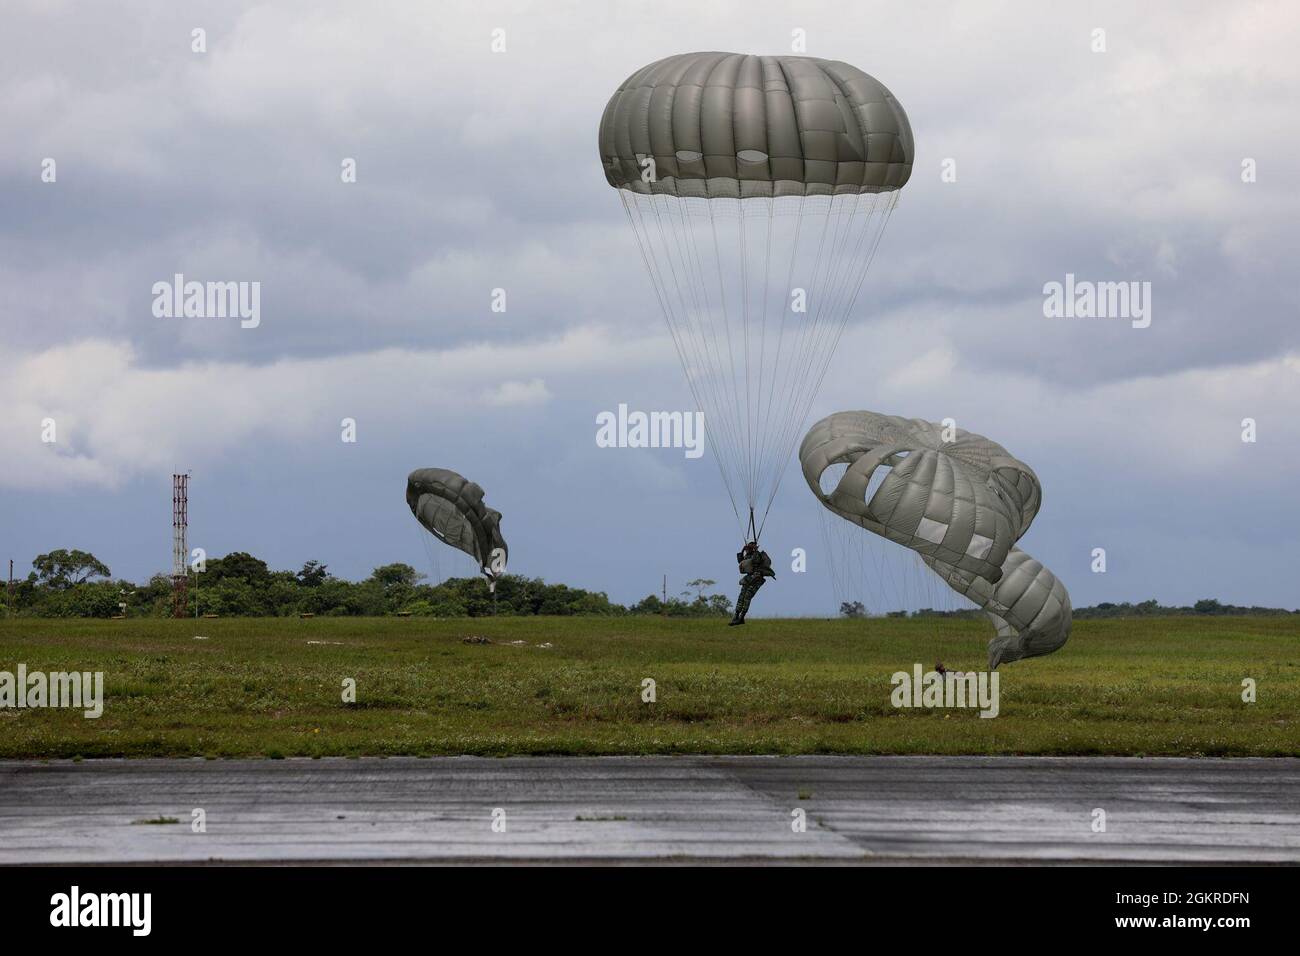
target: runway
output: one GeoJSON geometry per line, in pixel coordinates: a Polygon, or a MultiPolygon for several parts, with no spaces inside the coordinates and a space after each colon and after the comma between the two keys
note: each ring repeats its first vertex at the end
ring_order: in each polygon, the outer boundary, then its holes
{"type": "Polygon", "coordinates": [[[0,762],[0,864],[249,862],[270,863],[728,862],[899,863],[975,862],[1300,863],[1300,759],[924,757],[677,757],[364,758],[360,759],[27,761],[0,762]],[[206,830],[195,832],[200,810],[206,830]]]}

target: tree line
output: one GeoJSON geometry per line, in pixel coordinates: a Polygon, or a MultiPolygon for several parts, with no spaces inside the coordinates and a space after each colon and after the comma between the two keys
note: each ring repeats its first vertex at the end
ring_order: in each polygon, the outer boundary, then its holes
{"type": "MultiPolygon", "coordinates": [[[[189,574],[186,615],[249,616],[382,616],[404,614],[435,617],[557,615],[621,615],[654,614],[681,617],[727,616],[732,602],[724,595],[706,593],[714,581],[701,578],[689,584],[694,590],[664,599],[653,594],[629,607],[610,601],[606,594],[516,575],[502,575],[492,594],[484,577],[452,578],[430,585],[413,566],[399,562],[378,567],[363,581],[351,581],[332,575],[324,563],[309,560],[299,571],[272,570],[266,562],[242,551],[207,560],[203,572],[189,574]]],[[[15,581],[5,607],[17,616],[64,618],[130,616],[169,617],[173,609],[173,584],[168,574],[156,574],[144,584],[113,578],[110,569],[92,554],[78,550],[59,550],[37,556],[27,577],[15,581]]]]}
{"type": "MultiPolygon", "coordinates": [[[[267,563],[247,553],[237,552],[208,560],[204,571],[190,575],[186,614],[228,617],[317,615],[322,616],[383,616],[401,614],[434,617],[606,615],[610,616],[650,614],[677,617],[721,617],[731,613],[732,601],[725,595],[708,592],[717,583],[707,578],[688,582],[689,589],[666,599],[654,593],[629,606],[611,602],[606,594],[516,575],[501,576],[494,596],[483,577],[453,578],[430,585],[413,566],[399,562],[378,567],[364,580],[356,582],[336,577],[323,562],[309,561],[298,571],[272,571],[267,563]]],[[[77,550],[58,550],[35,557],[28,577],[16,580],[4,606],[10,615],[59,618],[107,618],[124,613],[128,616],[167,617],[173,613],[172,580],[165,574],[156,574],[143,585],[112,577],[110,569],[90,553],[77,550]]],[[[1226,604],[1206,598],[1187,606],[1164,606],[1153,599],[1137,603],[1102,603],[1073,610],[1076,619],[1194,615],[1278,615],[1300,613],[1283,609],[1226,604]]],[[[983,616],[978,609],[943,610],[923,609],[911,612],[896,610],[883,615],[892,618],[983,616]]],[[[841,617],[864,618],[872,615],[860,602],[845,602],[840,609],[841,617]]]]}

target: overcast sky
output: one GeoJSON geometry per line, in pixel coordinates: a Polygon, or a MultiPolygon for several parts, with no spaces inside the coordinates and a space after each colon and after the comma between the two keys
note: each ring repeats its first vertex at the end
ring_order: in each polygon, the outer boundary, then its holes
{"type": "MultiPolygon", "coordinates": [[[[959,423],[998,440],[1037,470],[1045,505],[1022,545],[1063,578],[1078,605],[1131,599],[1300,605],[1300,286],[1296,278],[1300,6],[1283,2],[1053,3],[631,3],[83,3],[6,0],[0,51],[0,546],[22,576],[37,553],[64,546],[91,550],[119,576],[141,579],[170,567],[170,473],[191,470],[191,543],[214,555],[245,549],[284,569],[318,558],[347,578],[402,559],[429,573],[473,573],[451,551],[432,568],[402,494],[413,467],[448,466],[480,482],[503,514],[513,571],[606,592],[623,603],[703,575],[734,592],[736,526],[713,461],[674,450],[597,448],[595,415],[623,404],[647,410],[694,407],[616,193],[603,181],[595,129],[608,96],[636,68],[671,53],[704,50],[789,54],[793,30],[806,30],[808,55],[848,61],[884,81],[909,112],[917,160],[809,421],[855,407],[959,423]],[[261,325],[244,330],[237,319],[156,318],[151,287],[173,277],[261,282],[261,325]],[[1095,281],[1150,281],[1152,321],[1044,318],[1043,286],[1068,274],[1095,281]],[[341,419],[357,420],[357,442],[340,441],[341,419]],[[491,311],[492,289],[507,289],[507,312],[491,311]],[[1096,547],[1107,549],[1106,574],[1089,569],[1096,547]],[[340,181],[344,159],[356,159],[357,183],[340,181]],[[1242,419],[1257,421],[1257,442],[1242,442],[1242,419]],[[206,30],[206,53],[192,52],[194,28],[206,30]],[[42,442],[44,419],[56,420],[57,442],[42,442]],[[506,52],[490,49],[496,28],[505,31],[506,52]]],[[[764,538],[780,577],[756,602],[755,613],[825,613],[833,607],[812,498],[791,464],[764,538]],[[808,573],[786,574],[794,547],[809,550],[808,573]]]]}

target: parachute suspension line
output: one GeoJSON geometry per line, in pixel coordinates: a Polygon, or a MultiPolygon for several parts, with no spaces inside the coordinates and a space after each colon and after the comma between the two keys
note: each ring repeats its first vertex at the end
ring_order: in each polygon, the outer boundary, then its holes
{"type": "Polygon", "coordinates": [[[755,517],[753,507],[749,508],[749,516],[748,529],[745,538],[746,542],[753,542],[757,543],[759,534],[758,530],[755,526],[755,517]]]}
{"type": "Polygon", "coordinates": [[[848,320],[836,307],[843,301],[838,291],[844,275],[851,272],[858,257],[857,246],[848,240],[853,234],[856,214],[862,206],[859,196],[816,197],[814,201],[821,209],[823,222],[811,278],[806,292],[813,309],[812,316],[801,325],[795,354],[789,365],[790,376],[786,382],[788,411],[770,446],[774,464],[767,472],[770,477],[764,523],[784,476],[786,462],[792,453],[820,383],[817,371],[831,359],[824,351],[827,339],[823,329],[848,320]]]}
{"type": "MultiPolygon", "coordinates": [[[[942,612],[952,611],[963,602],[956,594],[944,595],[946,588],[939,577],[908,549],[836,515],[814,499],[831,587],[837,605],[861,601],[869,613],[879,615],[901,610],[913,612],[927,607],[942,612]]],[[[944,627],[939,621],[934,627],[944,627]]]]}
{"type": "MultiPolygon", "coordinates": [[[[789,358],[784,364],[783,384],[775,391],[781,396],[781,404],[785,411],[769,425],[774,437],[768,449],[778,452],[789,444],[787,436],[797,432],[801,419],[797,419],[799,368],[806,363],[811,340],[807,323],[794,326],[797,331],[789,358]]],[[[822,273],[831,206],[828,202],[812,264],[811,282],[805,282],[804,301],[816,300],[818,296],[818,278],[822,273]]],[[[767,493],[764,497],[764,511],[760,529],[764,526],[779,484],[778,480],[770,479],[767,493]]],[[[786,454],[776,459],[775,471],[784,472],[786,454]]],[[[801,199],[800,212],[800,226],[804,215],[804,203],[801,199]]],[[[794,293],[792,288],[787,290],[787,295],[794,293]]],[[[795,259],[792,255],[792,270],[795,259]]]]}
{"type": "Polygon", "coordinates": [[[736,504],[736,494],[727,468],[730,448],[734,446],[727,434],[736,428],[727,414],[728,404],[723,399],[718,378],[709,372],[715,367],[718,340],[706,320],[708,313],[708,291],[699,257],[698,247],[685,241],[684,237],[693,237],[692,227],[686,217],[690,200],[660,196],[663,202],[655,203],[655,198],[650,199],[668,257],[676,249],[682,261],[682,267],[694,304],[693,310],[682,303],[684,315],[684,332],[689,341],[678,353],[697,406],[705,413],[706,429],[736,519],[740,523],[740,512],[736,504]],[[660,205],[666,208],[666,217],[673,230],[673,242],[667,243],[663,230],[663,217],[659,212],[660,205]],[[702,355],[706,360],[702,370],[689,358],[694,354],[702,355]],[[672,208],[679,209],[680,215],[673,219],[672,208]],[[686,256],[688,248],[693,255],[686,256]]]}
{"type": "Polygon", "coordinates": [[[853,541],[845,531],[857,530],[843,522],[845,528],[835,528],[832,523],[834,515],[814,500],[818,513],[818,522],[826,554],[826,561],[830,574],[833,597],[840,606],[835,610],[842,611],[843,605],[860,600],[871,611],[872,595],[863,590],[864,576],[861,572],[860,555],[856,549],[857,542],[853,541]]]}
{"type": "Polygon", "coordinates": [[[799,266],[799,246],[803,230],[803,207],[804,197],[800,197],[800,214],[794,218],[795,226],[785,289],[779,295],[780,324],[774,356],[773,373],[768,398],[769,417],[768,426],[761,439],[758,470],[764,484],[757,497],[762,506],[764,519],[770,509],[772,484],[771,473],[774,467],[783,467],[785,463],[776,460],[772,450],[780,445],[780,435],[786,431],[795,404],[791,390],[797,368],[806,346],[804,330],[797,324],[787,328],[787,311],[793,307],[791,300],[795,287],[809,284],[794,277],[799,266]]]}
{"type": "MultiPolygon", "coordinates": [[[[852,531],[866,534],[848,522],[840,521],[840,527],[834,527],[833,520],[836,516],[814,498],[813,505],[817,514],[817,521],[825,555],[824,561],[827,569],[837,613],[842,613],[847,605],[855,601],[863,602],[867,610],[875,610],[873,595],[865,590],[867,580],[862,563],[864,555],[857,540],[851,536],[852,531]]],[[[829,467],[828,472],[837,482],[847,466],[836,464],[829,467]]]]}
{"type": "MultiPolygon", "coordinates": [[[[762,308],[762,319],[760,327],[760,348],[758,364],[758,380],[755,392],[756,449],[752,465],[759,480],[765,473],[764,437],[768,431],[763,425],[767,420],[763,414],[762,402],[763,396],[763,384],[766,362],[766,344],[769,307],[771,298],[770,281],[773,233],[775,228],[775,197],[764,197],[766,216],[763,220],[765,227],[765,245],[763,287],[761,296],[762,308]]],[[[769,402],[767,415],[771,417],[772,409],[769,402]]]]}
{"type": "MultiPolygon", "coordinates": [[[[634,220],[634,229],[642,243],[643,255],[651,272],[652,280],[665,302],[664,315],[686,375],[689,389],[697,405],[708,412],[711,408],[707,393],[711,383],[707,375],[702,378],[693,371],[685,341],[686,336],[695,337],[694,325],[691,321],[691,308],[687,305],[672,257],[672,250],[682,248],[677,244],[668,242],[664,232],[663,218],[653,196],[644,200],[654,213],[661,240],[657,247],[651,239],[645,217],[638,206],[639,220],[634,220]],[[683,316],[680,322],[675,320],[675,314],[667,297],[667,286],[663,268],[659,263],[657,248],[662,250],[672,272],[683,316]]],[[[721,454],[715,454],[722,479],[738,523],[740,518],[733,488],[725,467],[725,460],[721,454]]],[[[688,277],[687,286],[698,304],[700,290],[688,277]]],[[[714,441],[715,453],[718,452],[718,442],[714,441]]]]}
{"type": "Polygon", "coordinates": [[[911,598],[911,584],[916,580],[910,557],[902,547],[875,535],[854,523],[843,520],[814,499],[821,538],[826,551],[825,559],[835,602],[839,605],[861,602],[870,614],[879,615],[902,609],[916,608],[917,604],[911,598]]]}
{"type": "MultiPolygon", "coordinates": [[[[677,200],[683,210],[683,248],[689,248],[703,302],[696,312],[696,323],[699,329],[701,363],[691,362],[687,373],[702,374],[710,386],[711,405],[705,406],[706,426],[713,447],[727,476],[727,483],[736,497],[737,487],[745,485],[741,414],[735,377],[735,368],[720,251],[713,211],[716,201],[702,198],[677,200]],[[719,340],[715,310],[712,304],[704,259],[706,253],[701,252],[699,236],[704,224],[687,220],[685,211],[703,203],[709,214],[709,227],[714,268],[707,271],[718,276],[717,295],[725,325],[723,330],[725,343],[719,340]],[[728,387],[728,372],[732,381],[728,387]]],[[[733,511],[740,527],[741,517],[739,509],[733,502],[733,511]]],[[[704,218],[694,215],[691,220],[704,218]]]]}
{"type": "MultiPolygon", "coordinates": [[[[821,367],[818,371],[807,404],[800,417],[801,424],[811,409],[812,402],[819,390],[829,368],[830,359],[837,349],[883,235],[898,199],[898,191],[882,194],[869,194],[870,210],[861,235],[859,245],[852,254],[855,258],[861,254],[860,249],[865,252],[855,281],[851,283],[852,292],[842,310],[842,315],[824,355],[821,367]]],[[[779,487],[780,478],[778,474],[777,482],[779,487]]]]}
{"type": "Polygon", "coordinates": [[[726,273],[738,276],[740,308],[738,338],[745,353],[741,363],[741,376],[737,377],[735,344],[731,335],[731,315],[727,307],[727,295],[722,294],[723,318],[727,332],[727,348],[732,379],[732,406],[736,411],[738,445],[736,450],[737,466],[745,482],[745,504],[753,508],[757,485],[754,469],[753,447],[754,443],[753,405],[750,400],[753,389],[753,364],[750,359],[749,272],[749,248],[746,239],[745,210],[746,200],[727,198],[708,203],[710,214],[710,227],[714,241],[714,259],[718,272],[719,288],[723,289],[725,283],[723,264],[724,246],[737,249],[737,269],[727,269],[726,273]],[[718,210],[731,208],[732,201],[736,203],[736,246],[718,240],[718,210]]]}
{"type": "MultiPolygon", "coordinates": [[[[660,270],[657,256],[653,256],[653,249],[642,211],[637,205],[637,198],[629,191],[620,189],[619,193],[633,230],[644,263],[652,281],[660,307],[681,363],[686,372],[687,383],[696,404],[702,408],[709,407],[702,399],[683,348],[677,325],[673,320],[673,315],[670,305],[665,298],[667,288],[660,270]]],[[[710,430],[709,437],[715,448],[715,456],[724,485],[738,523],[740,518],[734,494],[724,466],[722,455],[718,453],[717,444],[710,430]]],[[[648,202],[653,207],[653,197],[648,202]]]]}
{"type": "MultiPolygon", "coordinates": [[[[780,449],[787,457],[792,450],[815,395],[808,394],[809,381],[815,366],[821,362],[820,350],[824,347],[823,326],[832,320],[835,299],[834,290],[836,281],[842,268],[842,260],[851,258],[846,252],[845,234],[852,228],[852,219],[857,207],[853,200],[835,196],[829,201],[826,216],[831,232],[831,247],[834,251],[826,259],[825,267],[813,285],[813,312],[808,325],[805,347],[796,368],[798,376],[792,387],[792,410],[786,431],[780,437],[780,449]],[[845,217],[844,210],[847,204],[849,214],[845,217]]],[[[773,475],[773,498],[783,476],[784,468],[773,475]]]]}
{"type": "MultiPolygon", "coordinates": [[[[841,300],[839,289],[844,273],[851,270],[858,254],[858,247],[846,241],[846,234],[851,235],[854,217],[860,205],[855,197],[846,201],[841,199],[838,209],[828,210],[828,223],[831,216],[835,217],[833,247],[837,251],[828,259],[827,266],[815,288],[814,312],[809,323],[808,344],[798,366],[799,376],[792,390],[794,410],[789,431],[781,436],[782,448],[792,449],[820,385],[820,368],[829,364],[830,354],[825,354],[828,338],[826,330],[847,322],[848,315],[838,310],[841,300]],[[848,216],[844,215],[844,205],[849,205],[848,216]]],[[[773,477],[778,487],[784,470],[773,477]]]]}
{"type": "MultiPolygon", "coordinates": [[[[802,404],[801,391],[817,340],[817,328],[822,314],[825,295],[823,283],[831,273],[834,259],[841,247],[838,220],[832,238],[830,256],[823,255],[833,215],[838,219],[834,197],[828,198],[809,288],[805,290],[807,298],[815,306],[812,321],[804,323],[789,370],[785,396],[789,410],[777,433],[775,448],[779,450],[788,447],[804,419],[798,408],[802,404]]],[[[783,467],[778,467],[773,477],[764,517],[764,524],[778,487],[783,467]]]]}
{"type": "Polygon", "coordinates": [[[808,292],[814,311],[799,340],[798,354],[789,367],[794,378],[787,383],[790,411],[772,444],[773,453],[777,455],[776,466],[769,471],[772,483],[768,493],[764,522],[784,476],[784,462],[793,452],[794,445],[819,390],[834,350],[825,347],[839,338],[835,333],[846,325],[851,313],[843,307],[846,291],[855,276],[860,280],[866,273],[869,260],[863,261],[862,250],[869,240],[876,205],[871,194],[860,196],[838,196],[827,199],[812,282],[808,292]],[[823,257],[828,231],[831,235],[831,255],[823,257]],[[856,215],[864,208],[867,213],[864,221],[856,215]],[[855,226],[860,225],[854,242],[855,226]]]}
{"type": "Polygon", "coordinates": [[[761,443],[768,419],[764,417],[762,405],[762,389],[766,360],[767,316],[773,219],[772,200],[768,197],[753,197],[740,202],[741,253],[745,332],[745,355],[747,450],[747,468],[750,478],[750,505],[752,510],[765,475],[761,443]],[[747,273],[749,258],[748,246],[750,222],[760,222],[763,232],[763,259],[762,286],[755,290],[762,307],[761,314],[753,302],[747,273]],[[745,210],[762,204],[761,215],[746,218],[745,210]],[[754,355],[753,337],[757,339],[757,356],[754,355]],[[751,334],[751,328],[757,322],[757,336],[751,334]]]}
{"type": "Polygon", "coordinates": [[[755,492],[754,465],[752,453],[753,445],[753,435],[751,389],[749,300],[748,279],[748,259],[746,239],[745,216],[746,202],[739,200],[738,238],[739,242],[741,274],[740,288],[741,294],[741,319],[744,354],[744,447],[747,502],[752,513],[755,492]]]}
{"type": "Polygon", "coordinates": [[[725,427],[723,449],[726,453],[728,463],[733,470],[732,481],[745,486],[746,504],[749,499],[747,476],[744,469],[742,412],[735,376],[734,350],[730,334],[729,315],[726,308],[726,292],[722,272],[721,249],[716,233],[715,208],[729,200],[701,200],[709,214],[708,226],[711,242],[705,253],[701,252],[699,235],[704,228],[692,229],[689,234],[695,260],[699,265],[700,283],[707,289],[703,259],[710,249],[714,267],[711,271],[718,279],[718,294],[724,326],[726,361],[722,358],[724,343],[719,341],[718,332],[717,312],[711,308],[700,319],[712,338],[714,361],[710,370],[715,384],[716,406],[709,414],[725,427]],[[727,382],[728,372],[732,380],[729,388],[727,382]]]}
{"type": "Polygon", "coordinates": [[[441,574],[440,561],[438,555],[438,550],[434,536],[417,523],[411,525],[412,531],[417,535],[421,548],[425,555],[426,563],[426,569],[432,572],[430,583],[433,587],[440,585],[443,579],[441,574]]]}
{"type": "MultiPolygon", "coordinates": [[[[882,195],[878,194],[872,197],[873,207],[870,215],[874,216],[879,213],[875,230],[866,230],[861,238],[866,248],[863,263],[863,268],[851,286],[851,294],[845,307],[845,315],[850,315],[865,282],[866,274],[875,256],[886,227],[898,200],[899,192],[893,191],[882,195]]],[[[843,323],[838,331],[832,344],[832,349],[837,345],[846,323],[843,323]]]]}
{"type": "Polygon", "coordinates": [[[690,348],[683,348],[682,364],[689,381],[698,382],[703,388],[693,393],[706,418],[706,426],[738,524],[741,516],[735,501],[734,479],[726,468],[737,446],[736,424],[732,419],[730,403],[725,400],[721,369],[720,349],[715,330],[707,318],[711,310],[709,293],[697,244],[694,240],[694,228],[687,217],[691,200],[662,196],[662,202],[656,205],[656,216],[662,226],[657,207],[663,205],[674,234],[670,249],[678,249],[694,303],[694,310],[684,309],[690,348]],[[691,360],[694,354],[705,360],[701,363],[691,360]],[[680,213],[675,220],[671,212],[675,207],[680,213]]]}
{"type": "MultiPolygon", "coordinates": [[[[839,314],[825,326],[831,330],[827,339],[829,347],[809,350],[810,361],[801,364],[812,374],[812,388],[799,387],[798,392],[803,395],[802,404],[793,417],[793,434],[782,437],[783,457],[788,457],[824,380],[832,358],[849,320],[886,227],[897,203],[898,191],[890,191],[885,193],[865,194],[854,198],[849,218],[851,223],[860,208],[866,206],[867,213],[856,241],[846,250],[844,245],[838,245],[845,281],[835,298],[844,304],[832,311],[839,314]]],[[[784,476],[784,466],[775,470],[774,483],[767,504],[768,511],[784,476]]],[[[815,327],[824,313],[819,309],[814,321],[815,327]]]]}
{"type": "MultiPolygon", "coordinates": [[[[707,203],[709,214],[711,235],[713,240],[713,255],[719,287],[719,300],[724,324],[728,361],[731,378],[732,407],[736,409],[737,425],[740,426],[739,390],[736,379],[735,356],[731,333],[731,326],[722,267],[722,252],[717,233],[717,218],[715,214],[715,200],[711,196],[707,203]]],[[[736,452],[738,470],[745,482],[747,501],[752,503],[753,495],[749,485],[749,476],[743,473],[743,446],[737,445],[736,452]]],[[[740,433],[736,435],[739,440],[740,433]]]]}
{"type": "Polygon", "coordinates": [[[704,412],[708,437],[740,531],[748,529],[748,509],[754,510],[753,536],[761,535],[804,424],[828,369],[833,348],[841,336],[896,194],[755,196],[680,196],[619,191],[695,404],[704,412]]]}
{"type": "Polygon", "coordinates": [[[871,219],[875,210],[872,195],[841,197],[841,208],[837,214],[835,245],[838,254],[830,261],[825,282],[819,289],[819,299],[812,323],[813,344],[809,351],[808,360],[800,369],[804,377],[799,384],[799,395],[806,396],[804,409],[800,409],[796,427],[802,426],[814,400],[833,352],[833,334],[846,326],[851,314],[845,307],[843,289],[849,276],[856,270],[859,276],[864,276],[869,262],[862,257],[864,240],[870,233],[871,219]],[[855,220],[862,224],[857,240],[851,242],[855,220]],[[857,215],[866,206],[866,220],[857,220],[857,215]],[[844,216],[844,206],[848,206],[848,216],[844,216]]]}
{"type": "MultiPolygon", "coordinates": [[[[814,342],[816,326],[821,311],[820,304],[823,299],[822,278],[829,270],[831,256],[825,255],[826,243],[834,207],[832,198],[827,203],[817,247],[812,264],[812,273],[805,289],[806,305],[810,303],[816,308],[809,322],[806,316],[800,327],[800,335],[797,340],[795,353],[787,368],[786,396],[793,407],[797,395],[802,371],[807,366],[807,356],[814,342]]],[[[785,434],[781,431],[778,435],[778,446],[784,443],[785,434]]],[[[832,250],[838,248],[833,236],[832,250]]]]}
{"type": "MultiPolygon", "coordinates": [[[[709,319],[712,312],[709,291],[694,224],[686,216],[693,202],[708,202],[704,200],[678,199],[674,202],[665,196],[664,201],[679,210],[678,222],[672,222],[677,231],[676,240],[684,258],[689,250],[690,256],[686,263],[691,272],[691,286],[695,294],[695,309],[692,318],[692,342],[697,354],[704,359],[703,364],[688,360],[684,365],[688,375],[703,379],[706,389],[704,396],[710,404],[700,406],[705,414],[711,444],[727,477],[729,487],[741,478],[738,463],[734,464],[739,446],[739,413],[734,403],[727,400],[726,385],[716,327],[709,319]],[[734,474],[725,470],[729,464],[736,469],[734,474]]],[[[733,503],[733,509],[739,525],[740,513],[733,503]]]]}
{"type": "MultiPolygon", "coordinates": [[[[787,271],[787,277],[782,298],[783,304],[780,310],[781,318],[775,351],[774,368],[768,398],[769,414],[773,408],[780,368],[780,358],[785,337],[787,318],[793,311],[793,304],[790,300],[794,287],[794,272],[797,261],[804,217],[804,207],[807,196],[802,193],[799,198],[799,208],[794,218],[794,233],[787,271]]],[[[762,437],[764,462],[769,453],[768,448],[771,444],[771,429],[765,429],[762,437]]],[[[771,217],[775,218],[777,200],[773,198],[771,217]]],[[[770,499],[764,513],[764,521],[771,503],[770,499]]],[[[774,221],[771,228],[775,229],[774,221]]]]}
{"type": "Polygon", "coordinates": [[[831,514],[820,503],[814,502],[817,509],[817,518],[825,555],[824,560],[831,579],[832,593],[835,599],[844,604],[843,599],[839,596],[844,593],[839,578],[844,562],[837,546],[841,542],[832,539],[829,526],[825,516],[831,514]]]}

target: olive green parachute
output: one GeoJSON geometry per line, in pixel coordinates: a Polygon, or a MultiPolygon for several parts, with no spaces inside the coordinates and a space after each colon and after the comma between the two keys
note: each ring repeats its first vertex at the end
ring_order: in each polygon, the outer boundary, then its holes
{"type": "Polygon", "coordinates": [[[913,137],[907,115],[890,91],[870,75],[847,63],[806,57],[703,52],[670,56],[637,70],[614,91],[599,122],[598,147],[606,182],[618,191],[697,407],[704,412],[708,438],[734,511],[753,537],[770,508],[840,335],[854,313],[869,265],[914,162],[913,137]]]}
{"type": "Polygon", "coordinates": [[[913,550],[948,585],[986,610],[998,631],[989,646],[989,666],[1053,652],[1068,640],[1072,608],[1066,588],[1048,569],[1016,546],[1041,506],[1041,486],[1034,472],[1000,445],[978,434],[921,420],[859,411],[836,413],[815,424],[802,441],[799,458],[806,482],[827,510],[867,530],[913,550]],[[844,466],[833,488],[824,488],[824,476],[834,466],[844,466]]]}
{"type": "Polygon", "coordinates": [[[703,52],[670,56],[638,70],[619,87],[605,109],[599,132],[601,158],[609,185],[631,191],[711,198],[884,192],[899,189],[910,177],[913,159],[912,132],[905,111],[887,88],[865,72],[846,63],[799,56],[764,56],[703,52]],[[654,176],[646,178],[646,159],[654,160],[654,176]]]}
{"type": "Polygon", "coordinates": [[[406,500],[413,514],[423,527],[440,540],[468,554],[476,560],[482,573],[492,580],[504,572],[508,557],[508,548],[500,530],[501,514],[483,504],[484,491],[479,485],[448,469],[427,468],[414,471],[407,477],[406,500]]]}

